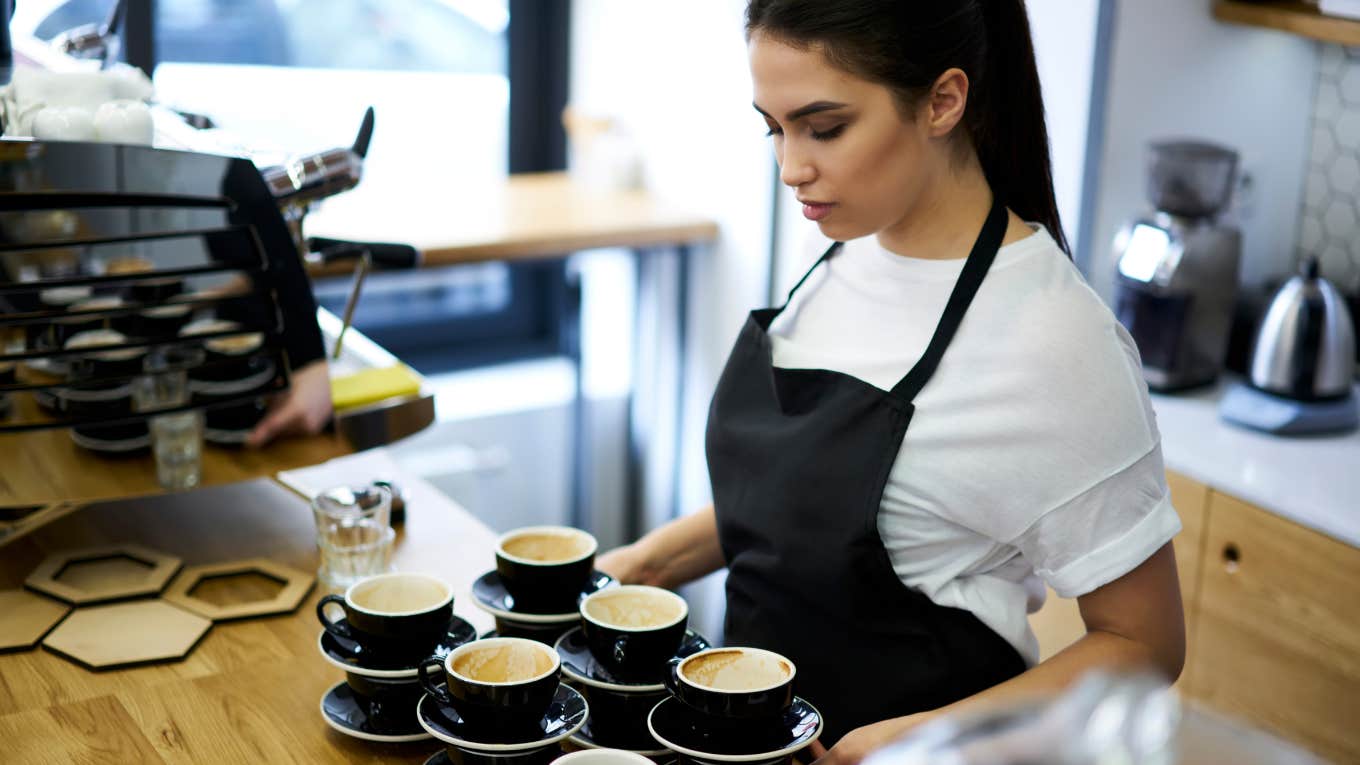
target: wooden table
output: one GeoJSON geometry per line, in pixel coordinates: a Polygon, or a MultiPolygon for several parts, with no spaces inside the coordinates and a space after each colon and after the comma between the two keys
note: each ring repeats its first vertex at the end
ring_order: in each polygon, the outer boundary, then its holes
{"type": "MultiPolygon", "coordinates": [[[[366,241],[396,241],[411,245],[421,252],[425,268],[495,260],[526,260],[562,257],[575,251],[618,246],[635,250],[712,242],[720,231],[715,221],[685,212],[642,190],[608,191],[585,186],[561,172],[513,174],[492,182],[448,183],[436,194],[369,193],[363,186],[332,199],[306,219],[307,235],[366,241]]],[[[310,273],[349,273],[352,264],[309,268],[310,273]]]]}
{"type": "MultiPolygon", "coordinates": [[[[656,363],[674,381],[674,452],[679,454],[687,359],[689,286],[693,247],[717,240],[719,225],[643,190],[605,190],[582,184],[563,172],[515,174],[494,179],[452,178],[441,181],[437,193],[400,193],[364,186],[330,199],[305,219],[306,235],[363,241],[393,241],[412,245],[422,254],[422,267],[450,266],[495,260],[508,261],[559,259],[581,250],[616,247],[628,249],[636,259],[639,292],[670,304],[673,349],[661,351],[656,363]],[[662,252],[675,255],[674,273],[664,270],[662,252]]],[[[569,351],[577,371],[574,422],[572,525],[591,526],[589,486],[590,444],[585,435],[582,367],[578,343],[569,351]]],[[[643,448],[631,426],[624,435],[630,463],[626,472],[634,495],[641,482],[643,448]]],[[[309,266],[313,276],[350,272],[351,265],[309,266]]],[[[559,320],[568,326],[579,321],[579,306],[565,305],[559,320]]],[[[670,514],[679,514],[678,493],[672,485],[670,514]]],[[[634,521],[628,531],[630,538],[643,530],[634,521]]],[[[667,311],[651,306],[659,320],[667,311]]],[[[644,310],[644,297],[639,294],[638,311],[644,310]]]]}
{"type": "MultiPolygon", "coordinates": [[[[216,625],[183,662],[95,673],[42,649],[0,656],[0,759],[6,763],[221,763],[421,762],[441,747],[438,741],[382,746],[352,739],[329,729],[318,713],[319,698],[344,675],[318,656],[315,605],[321,594],[319,586],[293,614],[216,625]]],[[[15,587],[50,551],[80,546],[131,541],[184,558],[185,566],[261,556],[310,572],[317,568],[313,523],[306,501],[270,480],[150,498],[94,505],[51,524],[6,548],[0,559],[0,590],[15,587]]],[[[483,631],[494,626],[489,616],[471,606],[470,582],[493,566],[494,533],[424,481],[399,475],[408,499],[408,519],[397,535],[394,561],[399,569],[436,573],[455,585],[455,611],[483,631]]],[[[367,479],[361,466],[347,471],[356,480],[367,479]]]]}

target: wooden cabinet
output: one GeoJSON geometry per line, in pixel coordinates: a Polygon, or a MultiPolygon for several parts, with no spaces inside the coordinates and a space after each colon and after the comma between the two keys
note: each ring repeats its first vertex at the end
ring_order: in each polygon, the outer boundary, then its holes
{"type": "Polygon", "coordinates": [[[1292,739],[1337,762],[1360,762],[1360,550],[1285,520],[1226,495],[1211,492],[1205,538],[1203,566],[1197,602],[1197,636],[1189,661],[1189,695],[1227,714],[1292,739]]]}
{"type": "MultiPolygon", "coordinates": [[[[1193,639],[1193,608],[1201,563],[1206,509],[1209,492],[1207,487],[1183,476],[1168,471],[1167,478],[1173,504],[1181,518],[1183,529],[1173,542],[1178,566],[1183,601],[1186,613],[1187,639],[1193,639]]],[[[1043,609],[1030,616],[1030,622],[1039,640],[1041,660],[1052,656],[1085,634],[1084,624],[1081,618],[1076,600],[1061,598],[1050,588],[1043,609]]]]}
{"type": "MultiPolygon", "coordinates": [[[[1336,762],[1360,762],[1360,550],[1176,474],[1168,472],[1168,484],[1184,528],[1174,541],[1187,626],[1187,661],[1177,687],[1190,700],[1236,720],[1275,733],[1336,762]]],[[[1044,609],[1030,616],[1045,660],[1085,634],[1076,601],[1058,598],[1051,590],[1044,609]]]]}

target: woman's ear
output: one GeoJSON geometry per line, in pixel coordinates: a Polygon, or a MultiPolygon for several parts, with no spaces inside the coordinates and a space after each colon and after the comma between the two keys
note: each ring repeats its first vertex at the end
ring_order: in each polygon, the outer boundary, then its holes
{"type": "Polygon", "coordinates": [[[956,67],[948,69],[939,76],[931,87],[925,106],[925,121],[931,138],[946,137],[963,118],[966,108],[970,85],[967,74],[962,70],[956,67]]]}

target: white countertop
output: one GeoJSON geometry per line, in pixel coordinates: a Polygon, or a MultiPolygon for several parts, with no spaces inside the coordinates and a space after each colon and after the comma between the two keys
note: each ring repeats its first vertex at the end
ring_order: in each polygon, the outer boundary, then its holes
{"type": "Polygon", "coordinates": [[[1341,435],[1300,437],[1268,435],[1226,423],[1218,415],[1217,402],[1234,380],[1230,379],[1210,388],[1180,394],[1151,396],[1159,427],[1166,467],[1220,491],[1360,548],[1360,430],[1341,435]]]}

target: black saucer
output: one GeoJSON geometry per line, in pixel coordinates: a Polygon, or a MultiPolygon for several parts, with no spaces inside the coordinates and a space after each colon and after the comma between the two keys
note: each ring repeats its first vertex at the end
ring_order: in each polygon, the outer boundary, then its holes
{"type": "MultiPolygon", "coordinates": [[[[585,749],[612,749],[618,747],[610,747],[595,741],[591,728],[592,720],[588,719],[583,727],[570,737],[571,742],[585,749]]],[[[664,748],[658,743],[655,748],[644,750],[623,750],[650,757],[655,757],[673,754],[671,750],[664,748]]]]}
{"type": "Polygon", "coordinates": [[[499,742],[488,740],[485,733],[476,731],[451,708],[441,704],[427,693],[418,703],[416,716],[421,727],[436,738],[446,743],[484,753],[508,753],[544,747],[561,741],[576,733],[585,722],[588,715],[588,705],[579,691],[560,683],[553,700],[539,724],[538,733],[519,736],[515,741],[499,742]]]}
{"type": "Polygon", "coordinates": [[[372,718],[368,701],[356,695],[344,681],[329,689],[321,698],[320,709],[325,722],[342,734],[369,741],[393,743],[428,740],[432,736],[422,728],[414,717],[400,725],[380,725],[372,718]]]}
{"type": "MultiPolygon", "coordinates": [[[[620,679],[599,663],[589,649],[583,630],[577,626],[561,636],[554,646],[560,658],[563,672],[574,681],[605,689],[631,693],[655,692],[666,690],[661,680],[666,667],[658,667],[655,678],[650,682],[640,682],[620,679]]],[[[711,647],[709,641],[694,631],[687,629],[682,643],[676,654],[680,659],[711,647]]]]}
{"type": "Polygon", "coordinates": [[[422,765],[547,765],[563,755],[558,747],[548,746],[543,749],[507,754],[488,754],[459,747],[448,747],[437,752],[426,759],[422,765]],[[450,755],[450,748],[458,752],[457,759],[450,755]]]}
{"type": "Polygon", "coordinates": [[[796,696],[792,705],[777,724],[759,727],[744,726],[738,735],[716,733],[707,729],[700,715],[673,697],[666,697],[653,709],[648,718],[648,728],[660,744],[676,752],[709,761],[724,762],[749,762],[770,760],[799,751],[816,740],[822,728],[820,714],[812,705],[796,696]]]}
{"type": "MultiPolygon", "coordinates": [[[[495,616],[523,623],[548,623],[570,621],[579,618],[579,611],[575,610],[563,613],[546,613],[516,608],[515,599],[506,589],[499,575],[495,570],[491,570],[477,579],[472,586],[472,594],[476,605],[495,616]]],[[[592,572],[590,580],[579,596],[577,602],[587,596],[607,587],[615,585],[615,580],[606,573],[597,570],[592,572]]]]}
{"type": "MultiPolygon", "coordinates": [[[[368,650],[355,641],[338,637],[323,629],[319,637],[319,645],[324,657],[333,664],[346,671],[368,676],[393,678],[406,677],[415,677],[417,673],[416,663],[428,657],[394,659],[368,650]]],[[[450,619],[447,634],[431,654],[444,659],[453,649],[478,638],[475,627],[457,615],[450,619]]],[[[345,623],[346,619],[342,616],[336,623],[345,623]]]]}

